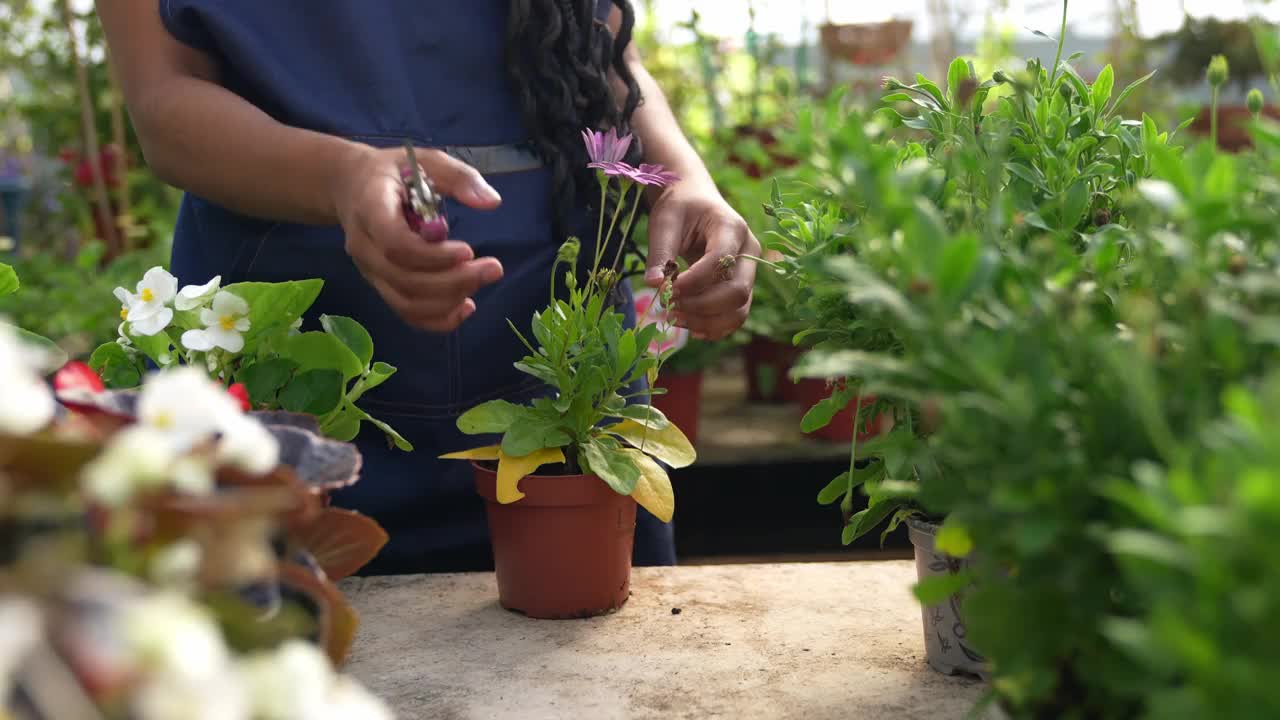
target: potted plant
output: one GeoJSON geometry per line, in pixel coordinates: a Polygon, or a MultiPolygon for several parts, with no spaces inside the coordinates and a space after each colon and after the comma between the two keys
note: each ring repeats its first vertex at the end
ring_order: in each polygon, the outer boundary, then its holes
{"type": "MultiPolygon", "coordinates": [[[[21,717],[96,717],[122,715],[147,720],[190,714],[242,719],[285,716],[311,720],[333,710],[352,718],[389,719],[389,710],[355,683],[337,675],[321,647],[344,648],[354,631],[354,617],[344,603],[285,579],[286,596],[267,612],[245,592],[286,572],[273,547],[274,528],[302,522],[319,507],[290,466],[280,464],[283,454],[275,436],[199,370],[188,368],[150,375],[137,395],[137,422],[108,429],[75,413],[60,412],[50,389],[41,376],[52,364],[8,328],[0,327],[0,516],[0,636],[6,637],[5,662],[0,665],[0,712],[21,717]],[[286,599],[302,600],[307,613],[286,599]]],[[[287,453],[300,460],[309,453],[296,447],[287,453]]],[[[298,472],[315,463],[299,461],[298,472]]]]}
{"type": "MultiPolygon", "coordinates": [[[[627,328],[614,300],[624,244],[618,244],[609,263],[605,257],[616,228],[627,238],[646,187],[663,186],[676,178],[656,166],[631,167],[620,161],[631,138],[589,131],[583,133],[601,187],[601,217],[588,275],[581,281],[574,272],[581,248],[575,237],[564,243],[552,273],[553,286],[562,266],[567,267],[562,294],[532,317],[530,339],[513,327],[530,352],[515,367],[545,382],[551,394],[520,406],[500,399],[482,404],[458,417],[457,427],[466,434],[500,436],[500,443],[445,456],[474,463],[477,491],[485,498],[501,605],[536,618],[584,617],[614,611],[628,599],[632,548],[637,502],[665,522],[673,518],[674,498],[666,467],[683,468],[695,460],[693,447],[681,431],[647,401],[653,391],[636,388],[659,373],[666,354],[655,354],[660,328],[641,319],[638,329],[627,328]],[[613,191],[617,198],[611,218],[606,218],[606,193],[613,191]]],[[[659,298],[667,302],[678,270],[671,262],[659,298]]]]}

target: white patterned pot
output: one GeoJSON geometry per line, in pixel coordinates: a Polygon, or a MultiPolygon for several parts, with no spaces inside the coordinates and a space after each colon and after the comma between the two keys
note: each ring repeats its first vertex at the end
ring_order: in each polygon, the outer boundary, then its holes
{"type": "MultiPolygon", "coordinates": [[[[922,607],[922,611],[927,661],[932,668],[947,675],[968,674],[986,677],[984,658],[968,644],[966,627],[960,613],[962,594],[958,593],[943,602],[935,605],[922,607]]],[[[908,520],[909,534],[913,546],[919,579],[946,574],[954,574],[964,568],[966,561],[936,551],[935,542],[938,525],[913,518],[908,520]]]]}

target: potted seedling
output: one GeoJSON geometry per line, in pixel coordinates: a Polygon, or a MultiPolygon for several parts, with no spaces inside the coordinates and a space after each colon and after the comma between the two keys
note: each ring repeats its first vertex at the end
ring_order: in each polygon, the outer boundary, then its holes
{"type": "MultiPolygon", "coordinates": [[[[515,367],[547,384],[549,394],[522,405],[495,399],[461,414],[456,426],[467,435],[500,436],[500,443],[445,456],[473,462],[477,490],[485,500],[501,605],[536,618],[586,617],[615,611],[628,599],[636,506],[641,505],[664,522],[674,514],[674,497],[666,467],[683,468],[695,460],[694,450],[683,432],[648,402],[652,392],[642,387],[659,373],[667,351],[657,355],[660,326],[643,322],[629,329],[615,300],[624,244],[611,251],[607,238],[628,236],[646,188],[665,186],[677,178],[656,165],[630,166],[621,161],[632,138],[589,131],[583,133],[600,188],[600,218],[588,274],[581,280],[575,272],[583,247],[572,237],[563,245],[552,272],[552,295],[547,308],[534,314],[528,335],[511,326],[530,352],[515,367]],[[611,218],[606,210],[610,192],[617,196],[611,218]]],[[[668,304],[677,269],[671,262],[658,300],[668,304]]]]}

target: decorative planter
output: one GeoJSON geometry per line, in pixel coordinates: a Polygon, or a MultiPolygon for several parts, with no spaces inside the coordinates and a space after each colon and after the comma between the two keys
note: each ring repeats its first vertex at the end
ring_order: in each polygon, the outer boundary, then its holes
{"type": "Polygon", "coordinates": [[[836,57],[855,65],[883,65],[895,61],[910,41],[914,23],[909,20],[892,20],[879,23],[851,24],[843,25],[825,24],[820,27],[820,37],[823,48],[828,56],[836,57]]]}
{"type": "MultiPolygon", "coordinates": [[[[836,414],[830,423],[807,435],[812,438],[835,443],[849,444],[853,438],[854,407],[852,402],[836,414]]],[[[831,391],[826,381],[818,379],[803,379],[795,383],[793,393],[796,401],[806,411],[821,401],[830,397],[831,391]]],[[[867,423],[859,435],[859,441],[869,440],[882,433],[887,427],[889,420],[888,415],[881,415],[867,423]]],[[[867,396],[862,399],[862,407],[875,403],[875,397],[867,396]]]]}
{"type": "Polygon", "coordinates": [[[697,443],[698,424],[701,412],[701,391],[703,379],[703,372],[675,374],[660,374],[654,386],[668,391],[664,394],[653,396],[652,405],[660,411],[675,425],[682,430],[691,443],[697,443]]]}
{"type": "Polygon", "coordinates": [[[754,336],[743,349],[744,368],[747,381],[747,398],[750,403],[781,403],[794,401],[794,385],[789,376],[790,369],[800,354],[800,349],[760,336],[754,336]]]}
{"type": "MultiPolygon", "coordinates": [[[[985,663],[983,657],[968,645],[966,627],[960,613],[962,594],[956,594],[943,603],[922,608],[922,613],[927,661],[934,670],[947,675],[968,674],[985,677],[985,663]]],[[[964,567],[966,561],[938,552],[934,542],[939,527],[932,523],[911,517],[908,521],[910,539],[914,547],[915,559],[919,578],[958,573],[964,567]]]]}
{"type": "Polygon", "coordinates": [[[496,502],[496,470],[474,462],[476,489],[485,500],[501,606],[537,619],[585,618],[609,613],[621,607],[629,597],[631,566],[637,506],[631,497],[619,495],[595,476],[526,476],[519,484],[526,496],[511,505],[496,502]]]}

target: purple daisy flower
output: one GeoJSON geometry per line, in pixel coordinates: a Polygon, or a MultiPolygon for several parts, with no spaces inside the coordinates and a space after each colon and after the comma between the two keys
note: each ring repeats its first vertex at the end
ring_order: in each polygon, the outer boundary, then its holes
{"type": "Polygon", "coordinates": [[[603,170],[607,166],[621,164],[634,138],[629,134],[619,137],[616,130],[612,128],[606,133],[589,130],[583,130],[582,135],[591,162],[590,167],[598,167],[603,170]]]}

